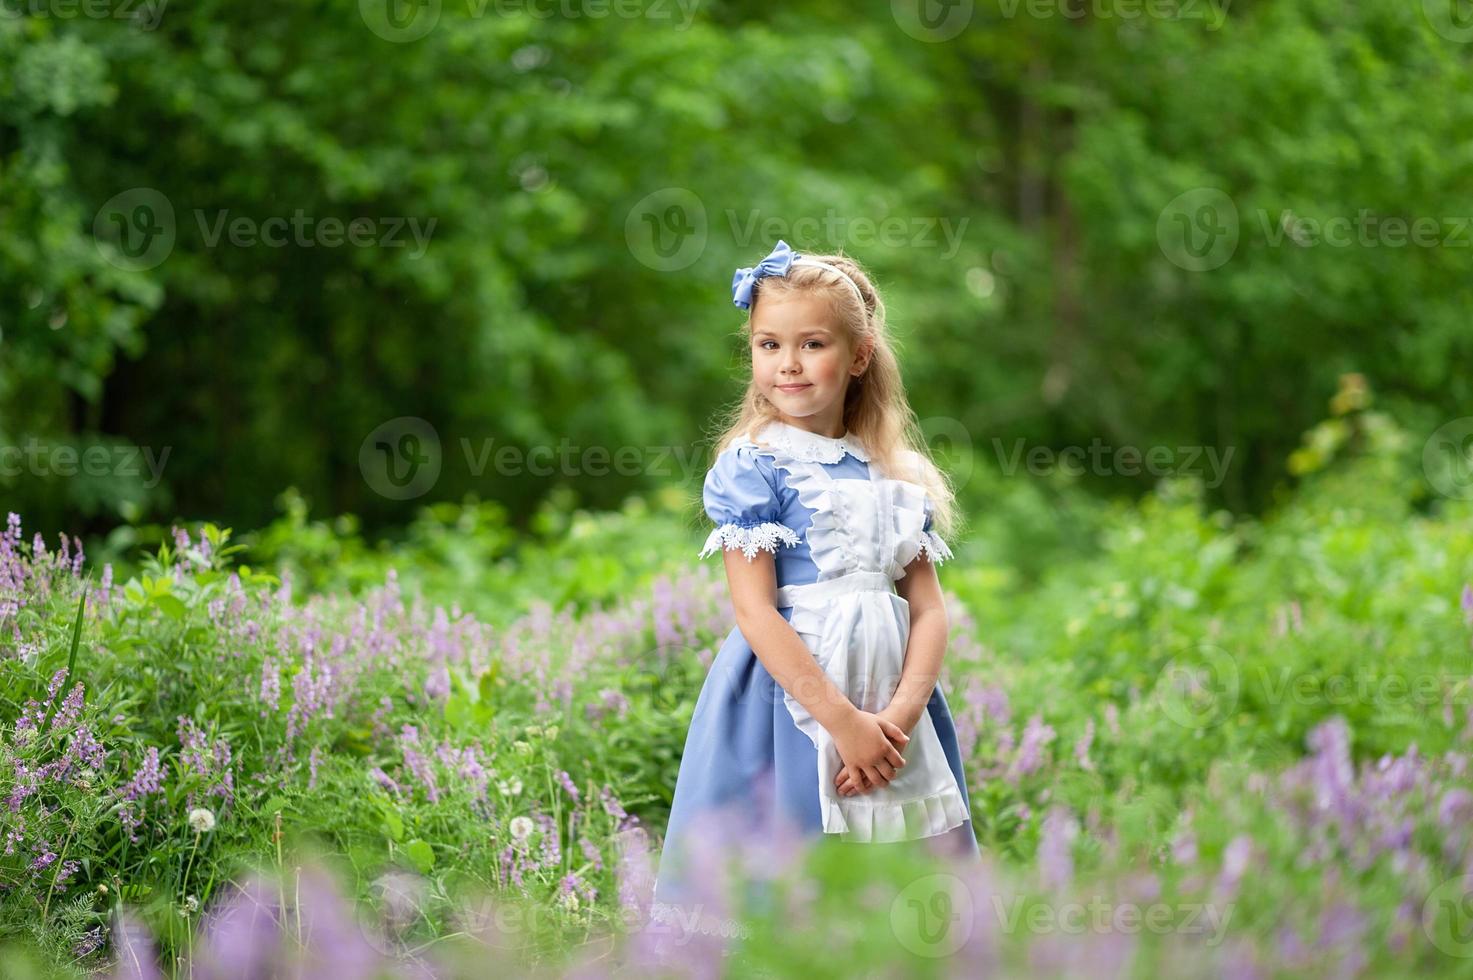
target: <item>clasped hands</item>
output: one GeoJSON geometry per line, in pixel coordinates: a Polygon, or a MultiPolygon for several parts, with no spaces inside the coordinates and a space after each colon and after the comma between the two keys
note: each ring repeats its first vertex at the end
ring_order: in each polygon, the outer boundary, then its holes
{"type": "Polygon", "coordinates": [[[835,786],[840,796],[851,796],[872,791],[889,783],[907,762],[901,753],[910,740],[907,728],[915,726],[888,707],[875,714],[856,708],[831,734],[836,748],[845,764],[835,778],[835,786]]]}

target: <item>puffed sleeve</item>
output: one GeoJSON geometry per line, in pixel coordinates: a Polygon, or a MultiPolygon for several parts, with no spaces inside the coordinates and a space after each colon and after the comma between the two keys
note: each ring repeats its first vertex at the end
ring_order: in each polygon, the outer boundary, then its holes
{"type": "MultiPolygon", "coordinates": [[[[932,564],[939,564],[954,557],[946,543],[933,529],[933,511],[934,507],[932,495],[928,492],[923,495],[924,522],[921,530],[914,540],[918,555],[925,555],[932,564]]],[[[902,472],[912,481],[920,483],[927,464],[923,456],[912,450],[903,450],[898,457],[902,472]]]]}
{"type": "Polygon", "coordinates": [[[776,552],[780,543],[792,547],[801,544],[798,534],[779,521],[781,504],[778,493],[758,463],[759,455],[749,446],[734,446],[719,455],[706,475],[703,490],[703,502],[706,513],[716,526],[710,533],[698,557],[704,558],[718,550],[740,548],[749,561],[754,559],[759,548],[776,552]]]}
{"type": "Polygon", "coordinates": [[[920,553],[925,555],[934,564],[940,564],[944,561],[953,557],[951,550],[936,532],[932,530],[933,519],[931,499],[929,493],[925,499],[924,509],[925,513],[925,519],[919,541],[920,553]]]}

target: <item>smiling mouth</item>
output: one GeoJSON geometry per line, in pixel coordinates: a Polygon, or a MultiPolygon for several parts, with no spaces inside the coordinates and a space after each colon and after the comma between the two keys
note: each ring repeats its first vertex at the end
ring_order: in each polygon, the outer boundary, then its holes
{"type": "Polygon", "coordinates": [[[776,386],[781,390],[786,391],[795,391],[804,389],[812,385],[804,383],[806,384],[794,384],[780,385],[776,386]]]}

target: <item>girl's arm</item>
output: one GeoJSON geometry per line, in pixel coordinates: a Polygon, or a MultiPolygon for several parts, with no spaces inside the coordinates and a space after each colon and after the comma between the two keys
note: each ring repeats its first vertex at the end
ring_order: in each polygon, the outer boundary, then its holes
{"type": "Polygon", "coordinates": [[[773,554],[762,549],[750,560],[738,549],[725,550],[724,560],[738,628],[774,680],[789,693],[831,734],[844,762],[857,764],[873,782],[888,783],[887,775],[874,767],[882,760],[897,768],[906,763],[894,743],[904,744],[909,734],[899,730],[895,722],[858,709],[817,664],[807,646],[776,607],[776,574],[773,554]]]}
{"type": "Polygon", "coordinates": [[[918,722],[932,696],[938,680],[948,641],[949,624],[937,572],[931,561],[923,553],[907,566],[906,574],[896,583],[897,593],[909,603],[911,624],[901,679],[890,703],[881,713],[909,733],[918,722]]]}

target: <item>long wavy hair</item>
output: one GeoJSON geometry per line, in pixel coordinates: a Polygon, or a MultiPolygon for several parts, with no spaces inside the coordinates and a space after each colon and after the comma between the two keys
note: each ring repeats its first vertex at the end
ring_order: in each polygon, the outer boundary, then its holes
{"type": "Polygon", "coordinates": [[[785,276],[767,276],[756,283],[747,319],[738,332],[745,342],[749,380],[741,399],[718,416],[712,459],[735,442],[782,416],[751,379],[752,330],[751,315],[763,298],[798,293],[815,295],[825,300],[833,315],[831,326],[852,353],[871,343],[874,349],[863,375],[851,379],[845,395],[842,417],[847,433],[860,439],[871,456],[871,466],[878,466],[882,475],[915,483],[926,489],[932,501],[933,531],[950,538],[958,529],[959,518],[952,481],[934,462],[905,392],[894,339],[888,332],[884,302],[871,277],[857,261],[844,255],[803,253],[803,257],[831,264],[844,271],[858,285],[864,304],[841,278],[825,268],[793,263],[785,276]]]}

